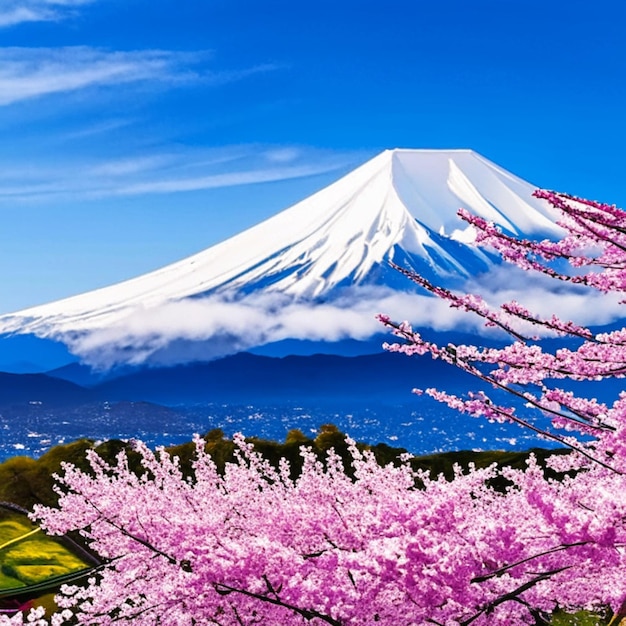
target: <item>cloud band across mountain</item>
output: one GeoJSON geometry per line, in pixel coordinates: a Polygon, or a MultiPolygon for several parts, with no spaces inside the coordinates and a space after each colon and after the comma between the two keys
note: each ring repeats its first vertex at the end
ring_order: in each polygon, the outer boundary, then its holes
{"type": "MultiPolygon", "coordinates": [[[[78,334],[66,334],[53,337],[67,343],[73,353],[95,368],[106,370],[119,365],[167,366],[194,361],[205,361],[287,339],[332,343],[347,339],[366,341],[385,332],[375,317],[377,312],[384,312],[399,321],[407,319],[416,327],[429,328],[439,332],[450,331],[498,336],[492,329],[485,329],[481,318],[474,319],[449,307],[441,301],[425,295],[382,288],[354,287],[333,301],[325,303],[302,302],[277,294],[254,294],[233,302],[219,296],[168,303],[153,309],[136,308],[117,323],[78,334]]],[[[524,283],[520,276],[517,281],[518,289],[499,290],[486,296],[493,302],[517,300],[548,316],[555,312],[584,324],[595,325],[608,324],[621,315],[619,299],[574,291],[556,293],[540,286],[524,283]]]]}

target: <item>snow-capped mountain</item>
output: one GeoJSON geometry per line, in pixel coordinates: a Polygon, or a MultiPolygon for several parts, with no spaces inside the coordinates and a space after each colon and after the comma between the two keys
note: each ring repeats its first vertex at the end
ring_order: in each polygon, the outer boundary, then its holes
{"type": "MultiPolygon", "coordinates": [[[[29,333],[44,337],[61,338],[77,345],[76,352],[103,347],[109,339],[128,352],[143,341],[143,356],[163,348],[164,343],[153,340],[163,326],[170,340],[205,341],[215,338],[217,326],[222,337],[237,335],[226,310],[222,322],[217,307],[229,303],[274,302],[265,312],[279,317],[275,296],[283,303],[329,303],[354,288],[410,289],[410,285],[387,265],[389,260],[412,267],[447,284],[455,284],[492,267],[493,259],[472,245],[473,233],[456,215],[461,206],[496,223],[512,233],[534,237],[556,235],[555,215],[545,202],[531,197],[535,187],[471,150],[387,150],[329,186],[258,225],[190,257],[134,279],[94,291],[0,317],[0,333],[29,333]],[[174,333],[172,316],[164,312],[181,303],[187,303],[199,315],[198,304],[215,304],[201,331],[185,328],[174,333]],[[99,334],[96,342],[85,338],[94,333],[99,334]]],[[[261,332],[260,343],[288,337],[288,329],[277,333],[261,332]]],[[[351,335],[339,332],[336,338],[351,335]]]]}

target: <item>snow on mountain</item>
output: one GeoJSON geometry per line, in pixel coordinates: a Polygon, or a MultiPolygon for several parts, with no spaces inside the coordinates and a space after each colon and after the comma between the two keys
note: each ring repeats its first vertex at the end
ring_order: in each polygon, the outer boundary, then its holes
{"type": "MultiPolygon", "coordinates": [[[[281,298],[280,303],[331,302],[349,289],[378,287],[409,290],[411,286],[388,267],[388,260],[411,266],[442,283],[456,284],[491,268],[494,260],[472,245],[473,233],[456,215],[461,206],[498,224],[511,233],[534,237],[556,235],[553,209],[531,195],[535,187],[471,150],[387,150],[331,185],[269,219],[233,237],[192,256],[145,275],[112,286],[0,317],[0,333],[31,333],[43,337],[68,338],[69,343],[83,342],[81,350],[100,348],[108,341],[120,341],[120,333],[125,334],[120,349],[132,351],[143,332],[144,357],[165,345],[153,339],[162,326],[170,328],[182,322],[165,313],[176,303],[215,304],[202,331],[171,332],[168,339],[211,340],[218,325],[222,336],[234,336],[246,329],[229,327],[227,310],[222,321],[217,310],[226,303],[275,302],[265,311],[278,317],[275,296],[281,298]],[[85,337],[98,332],[98,340],[84,345],[85,337]],[[150,323],[136,321],[145,313],[150,323]]],[[[257,340],[262,342],[288,337],[287,330],[272,334],[268,329],[257,340]]]]}

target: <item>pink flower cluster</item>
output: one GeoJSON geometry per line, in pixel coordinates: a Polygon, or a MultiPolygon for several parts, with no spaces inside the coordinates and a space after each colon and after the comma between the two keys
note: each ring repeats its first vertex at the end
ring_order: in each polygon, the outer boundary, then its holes
{"type": "MultiPolygon", "coordinates": [[[[371,454],[361,452],[349,441],[354,479],[347,476],[340,458],[331,451],[324,465],[305,448],[303,473],[294,481],[285,462],[276,470],[237,435],[238,458],[221,476],[198,438],[192,479],[185,479],[174,457],[139,446],[145,473],[139,477],[130,471],[124,454],[111,466],[91,454],[92,476],[68,465],[59,481],[59,508],[36,508],[35,513],[50,534],[79,530],[105,562],[86,587],[66,586],[57,598],[64,615],[80,624],[190,624],[343,625],[506,625],[535,623],[535,616],[552,612],[557,607],[620,607],[626,597],[624,565],[626,487],[621,475],[613,474],[609,483],[599,466],[560,482],[548,481],[532,458],[526,471],[508,469],[502,472],[511,485],[505,493],[487,486],[498,473],[495,468],[458,471],[452,482],[411,470],[408,462],[380,467],[371,454]]],[[[64,623],[54,614],[52,624],[64,623]]]]}

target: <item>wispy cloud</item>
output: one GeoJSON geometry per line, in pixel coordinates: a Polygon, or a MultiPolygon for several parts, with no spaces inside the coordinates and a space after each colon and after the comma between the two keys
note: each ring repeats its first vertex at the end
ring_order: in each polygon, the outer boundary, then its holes
{"type": "Polygon", "coordinates": [[[40,163],[0,162],[0,205],[13,205],[17,202],[51,202],[68,198],[95,199],[113,197],[180,193],[301,178],[339,170],[354,164],[362,155],[321,151],[308,148],[245,146],[239,146],[206,149],[177,146],[137,153],[121,154],[117,157],[65,160],[61,157],[54,163],[48,161],[40,163]],[[290,155],[289,159],[275,158],[276,153],[290,155]]]}
{"type": "Polygon", "coordinates": [[[138,156],[134,158],[124,158],[102,162],[93,166],[89,169],[89,173],[93,176],[98,177],[109,177],[114,178],[125,177],[150,171],[159,169],[170,164],[172,159],[171,155],[165,154],[160,155],[154,155],[138,156]]]}
{"type": "Polygon", "coordinates": [[[0,105],[8,105],[28,99],[89,88],[150,81],[167,82],[185,82],[202,79],[218,82],[221,73],[213,74],[194,69],[194,65],[208,57],[207,52],[185,53],[156,50],[128,51],[110,51],[84,46],[55,48],[32,48],[14,47],[0,48],[0,105]]]}
{"type": "Polygon", "coordinates": [[[65,19],[74,15],[77,7],[91,3],[95,0],[4,0],[3,5],[0,9],[0,28],[4,28],[18,25],[23,23],[45,21],[59,21],[65,19]]]}
{"type": "Polygon", "coordinates": [[[242,80],[254,74],[269,72],[280,67],[272,64],[262,64],[242,69],[213,71],[206,66],[212,55],[209,51],[177,52],[163,50],[113,51],[84,46],[55,48],[38,48],[10,47],[0,48],[0,106],[5,106],[29,99],[92,88],[147,82],[183,85],[193,83],[201,83],[214,86],[242,80]]]}
{"type": "Polygon", "coordinates": [[[60,138],[65,141],[68,140],[76,140],[86,138],[91,138],[98,135],[103,135],[130,126],[135,120],[119,118],[117,119],[111,119],[99,122],[70,131],[64,134],[60,138]]]}
{"type": "Polygon", "coordinates": [[[116,195],[137,195],[161,193],[173,193],[225,187],[237,186],[279,181],[310,176],[327,172],[333,170],[335,166],[323,163],[303,165],[283,166],[260,169],[253,169],[198,177],[173,179],[134,184],[127,187],[122,187],[115,191],[116,195]]]}
{"type": "Polygon", "coordinates": [[[270,149],[265,152],[265,156],[270,162],[279,163],[289,163],[295,161],[300,155],[300,150],[295,147],[284,147],[280,148],[270,149]]]}

